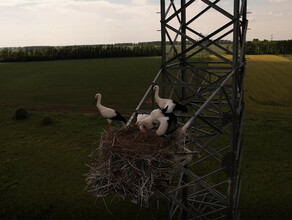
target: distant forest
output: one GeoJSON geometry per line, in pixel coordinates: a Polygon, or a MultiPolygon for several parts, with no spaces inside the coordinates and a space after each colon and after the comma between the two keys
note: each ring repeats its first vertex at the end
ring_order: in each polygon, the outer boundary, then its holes
{"type": "Polygon", "coordinates": [[[62,46],[54,47],[50,46],[28,47],[6,48],[0,49],[0,61],[4,62],[25,61],[37,61],[54,60],[77,59],[105,58],[124,57],[154,56],[161,56],[161,47],[151,43],[142,43],[140,44],[126,44],[104,45],[94,45],[72,46],[62,46]]]}
{"type": "Polygon", "coordinates": [[[256,39],[252,40],[254,41],[248,41],[246,44],[246,54],[252,54],[256,55],[265,54],[292,54],[292,40],[273,41],[263,40],[265,41],[260,41],[256,39]]]}
{"type": "MultiPolygon", "coordinates": [[[[20,47],[0,48],[0,62],[31,61],[59,60],[72,59],[80,59],[103,58],[126,57],[153,56],[162,56],[161,44],[159,40],[153,42],[129,43],[125,43],[106,45],[92,45],[70,46],[55,46],[57,47],[50,46],[28,47],[20,47]]],[[[246,44],[246,54],[292,54],[292,40],[274,41],[259,41],[257,38],[252,41],[248,41],[246,44]]],[[[222,40],[218,43],[232,46],[232,42],[227,40],[222,40]]],[[[187,42],[187,44],[191,44],[191,42],[187,42]]]]}

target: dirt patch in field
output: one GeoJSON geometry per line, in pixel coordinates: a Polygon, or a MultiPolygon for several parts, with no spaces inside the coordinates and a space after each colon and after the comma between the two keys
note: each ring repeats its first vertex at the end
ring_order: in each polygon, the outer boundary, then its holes
{"type": "MultiPolygon", "coordinates": [[[[99,112],[93,103],[92,107],[80,106],[65,106],[61,105],[43,106],[35,106],[21,105],[18,103],[9,103],[1,102],[0,105],[0,107],[4,107],[17,108],[22,107],[27,109],[31,111],[46,112],[65,113],[79,113],[84,114],[82,113],[89,114],[94,114],[99,112]]],[[[129,114],[133,114],[131,113],[135,110],[127,109],[119,109],[118,111],[122,114],[128,115],[129,114]]]]}

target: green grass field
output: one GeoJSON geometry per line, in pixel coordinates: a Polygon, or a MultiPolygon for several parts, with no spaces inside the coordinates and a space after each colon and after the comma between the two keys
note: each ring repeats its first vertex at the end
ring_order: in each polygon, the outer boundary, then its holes
{"type": "Polygon", "coordinates": [[[145,92],[153,78],[159,69],[161,60],[158,58],[125,58],[103,59],[81,60],[19,63],[0,63],[0,104],[8,106],[25,106],[34,109],[49,109],[53,111],[63,110],[74,111],[89,111],[93,108],[92,101],[96,93],[99,92],[103,94],[103,100],[105,104],[121,108],[122,110],[135,108],[141,97],[145,92]]]}
{"type": "MultiPolygon", "coordinates": [[[[0,218],[41,218],[58,219],[62,218],[95,219],[149,219],[163,215],[154,209],[140,209],[129,201],[106,199],[109,208],[113,215],[108,212],[102,200],[97,200],[89,193],[84,191],[86,186],[84,174],[89,170],[85,164],[89,162],[88,155],[97,147],[101,131],[107,126],[106,121],[99,117],[92,102],[95,92],[103,92],[104,104],[120,108],[121,112],[128,113],[135,108],[160,66],[160,59],[156,57],[151,58],[128,58],[20,63],[0,63],[0,70],[0,218]],[[18,121],[13,119],[14,110],[21,106],[31,109],[28,119],[18,121]],[[41,120],[48,115],[53,119],[53,124],[46,126],[41,125],[41,120]]],[[[247,56],[246,98],[246,113],[243,138],[244,150],[242,173],[243,182],[240,203],[242,219],[287,219],[292,218],[290,207],[292,200],[291,175],[292,163],[290,159],[292,138],[292,59],[276,56],[247,56]]]]}

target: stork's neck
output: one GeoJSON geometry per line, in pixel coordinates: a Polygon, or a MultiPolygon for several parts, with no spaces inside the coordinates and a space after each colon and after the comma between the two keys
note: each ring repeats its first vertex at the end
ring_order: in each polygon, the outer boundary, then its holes
{"type": "Polygon", "coordinates": [[[155,100],[158,101],[162,98],[159,97],[159,89],[158,87],[155,91],[155,100]]]}
{"type": "Polygon", "coordinates": [[[96,103],[97,108],[101,107],[102,106],[101,103],[101,98],[100,96],[97,100],[97,105],[96,103]]]}

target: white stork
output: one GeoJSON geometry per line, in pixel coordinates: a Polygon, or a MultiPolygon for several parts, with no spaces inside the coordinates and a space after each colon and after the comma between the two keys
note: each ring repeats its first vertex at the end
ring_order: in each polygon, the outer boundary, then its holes
{"type": "Polygon", "coordinates": [[[187,110],[186,106],[182,105],[176,101],[171,99],[166,99],[159,97],[159,86],[157,85],[156,84],[153,88],[153,89],[155,92],[155,101],[158,105],[161,108],[159,109],[164,109],[168,106],[166,113],[170,113],[174,111],[178,111],[187,112],[187,110]]]}
{"type": "MultiPolygon", "coordinates": [[[[137,116],[137,120],[136,125],[139,121],[143,120],[149,116],[149,114],[138,114],[137,116]]],[[[153,128],[146,128],[145,126],[141,125],[139,125],[139,129],[143,132],[144,132],[148,131],[146,129],[152,130],[151,129],[153,128]]]]}
{"type": "Polygon", "coordinates": [[[98,93],[95,95],[96,103],[97,103],[96,105],[99,111],[102,116],[103,117],[107,119],[109,127],[109,132],[111,135],[112,127],[111,129],[111,124],[112,120],[121,121],[125,123],[127,123],[127,121],[120,113],[113,109],[106,107],[101,104],[101,100],[102,96],[100,93],[98,93]]]}
{"type": "Polygon", "coordinates": [[[167,135],[173,132],[177,129],[177,118],[174,113],[164,113],[168,111],[167,110],[168,106],[166,108],[162,110],[163,117],[159,117],[158,120],[160,123],[158,128],[156,132],[157,135],[162,136],[167,135]]]}
{"type": "Polygon", "coordinates": [[[176,128],[177,119],[176,116],[172,113],[166,113],[168,106],[166,108],[162,110],[158,109],[154,109],[150,114],[150,115],[145,118],[141,120],[137,120],[136,126],[137,124],[143,132],[149,130],[153,129],[157,124],[159,124],[158,131],[157,129],[156,134],[160,136],[171,133],[172,132],[177,129],[176,128]]]}
{"type": "Polygon", "coordinates": [[[169,125],[168,121],[169,119],[169,117],[160,117],[159,119],[158,117],[158,122],[159,120],[160,124],[157,130],[156,129],[156,134],[159,136],[163,136],[167,131],[167,129],[169,125]]]}
{"type": "Polygon", "coordinates": [[[154,109],[148,116],[143,119],[139,120],[137,119],[136,125],[140,128],[142,132],[151,130],[160,122],[157,119],[164,116],[162,112],[162,110],[158,109],[154,109]]]}

